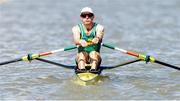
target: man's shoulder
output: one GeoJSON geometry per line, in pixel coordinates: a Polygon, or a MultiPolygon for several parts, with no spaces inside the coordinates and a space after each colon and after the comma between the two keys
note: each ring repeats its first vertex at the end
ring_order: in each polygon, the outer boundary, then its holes
{"type": "Polygon", "coordinates": [[[104,30],[104,26],[100,24],[97,24],[97,25],[96,29],[99,30],[104,30]]]}
{"type": "Polygon", "coordinates": [[[101,24],[97,24],[97,27],[102,27],[100,28],[105,27],[101,24]]]}
{"type": "Polygon", "coordinates": [[[72,31],[79,31],[79,27],[80,26],[76,25],[72,27],[72,31]]]}
{"type": "Polygon", "coordinates": [[[77,25],[74,25],[73,28],[77,28],[78,27],[78,23],[77,25]]]}
{"type": "Polygon", "coordinates": [[[71,28],[73,29],[77,29],[78,27],[78,25],[76,25],[71,28]]]}

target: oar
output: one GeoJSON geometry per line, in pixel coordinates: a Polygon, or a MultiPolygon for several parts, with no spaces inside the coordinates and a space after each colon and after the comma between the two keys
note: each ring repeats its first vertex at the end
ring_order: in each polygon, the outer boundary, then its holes
{"type": "Polygon", "coordinates": [[[179,70],[180,70],[180,67],[175,66],[161,61],[157,60],[154,58],[150,56],[147,56],[142,54],[138,54],[134,52],[125,50],[120,48],[116,47],[113,46],[108,44],[102,43],[102,46],[115,50],[121,51],[121,52],[129,55],[134,56],[138,58],[147,62],[152,62],[166,66],[171,67],[169,68],[173,68],[179,70]]]}
{"type": "Polygon", "coordinates": [[[47,52],[45,52],[38,54],[29,54],[20,58],[15,59],[3,62],[0,63],[0,65],[3,65],[16,62],[21,61],[30,61],[34,59],[38,58],[42,56],[45,56],[59,52],[71,50],[76,48],[79,47],[74,45],[72,46],[71,46],[64,48],[59,49],[47,52]]]}

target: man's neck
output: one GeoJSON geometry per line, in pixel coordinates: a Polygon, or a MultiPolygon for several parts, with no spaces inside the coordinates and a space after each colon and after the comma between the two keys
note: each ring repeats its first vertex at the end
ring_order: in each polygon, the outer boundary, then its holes
{"type": "Polygon", "coordinates": [[[87,31],[90,31],[92,29],[93,25],[93,23],[86,25],[83,26],[85,27],[87,31]]]}

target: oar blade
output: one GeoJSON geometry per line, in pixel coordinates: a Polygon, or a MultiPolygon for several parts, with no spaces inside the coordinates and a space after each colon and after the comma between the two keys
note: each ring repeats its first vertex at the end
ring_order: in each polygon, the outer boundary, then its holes
{"type": "Polygon", "coordinates": [[[18,58],[16,59],[15,59],[7,61],[1,62],[0,65],[5,65],[10,63],[19,62],[17,61],[22,61],[22,58],[18,58]]]}

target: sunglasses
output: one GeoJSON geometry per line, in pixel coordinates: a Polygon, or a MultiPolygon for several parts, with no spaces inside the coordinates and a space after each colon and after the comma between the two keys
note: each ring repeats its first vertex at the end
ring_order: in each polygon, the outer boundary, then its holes
{"type": "Polygon", "coordinates": [[[91,18],[95,15],[91,13],[83,13],[80,15],[82,18],[86,18],[87,15],[90,19],[91,18]]]}

